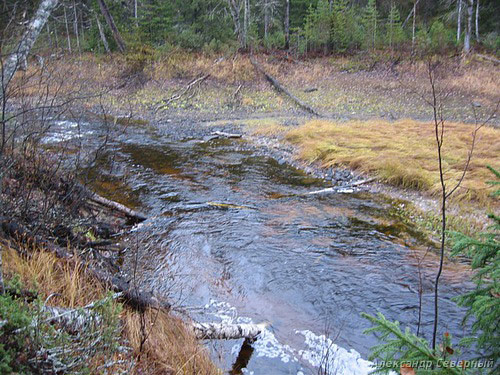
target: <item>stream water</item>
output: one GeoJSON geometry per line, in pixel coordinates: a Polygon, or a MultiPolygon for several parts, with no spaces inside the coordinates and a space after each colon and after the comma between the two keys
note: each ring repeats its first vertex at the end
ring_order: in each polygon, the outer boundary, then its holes
{"type": "MultiPolygon", "coordinates": [[[[201,137],[183,136],[180,124],[178,131],[152,127],[131,127],[113,140],[99,166],[99,187],[111,198],[136,207],[147,213],[150,219],[135,228],[130,236],[129,265],[138,260],[136,273],[147,288],[191,308],[191,314],[200,321],[268,322],[269,326],[260,339],[253,344],[253,352],[243,373],[264,374],[315,374],[321,364],[332,374],[367,374],[370,364],[366,359],[377,339],[362,332],[370,325],[359,314],[381,312],[388,318],[416,330],[419,307],[419,279],[423,288],[421,332],[428,338],[432,329],[433,282],[437,265],[436,255],[412,224],[401,220],[398,210],[404,202],[391,200],[383,195],[360,192],[305,196],[293,195],[328,187],[327,183],[289,165],[269,157],[243,139],[200,141],[201,137]]],[[[453,263],[445,268],[440,289],[440,330],[461,338],[463,312],[450,299],[470,288],[466,268],[453,263]]],[[[239,353],[242,340],[211,344],[214,356],[228,372],[239,353]]],[[[100,129],[96,124],[84,124],[79,129],[79,137],[85,137],[85,126],[91,140],[100,129]]]]}

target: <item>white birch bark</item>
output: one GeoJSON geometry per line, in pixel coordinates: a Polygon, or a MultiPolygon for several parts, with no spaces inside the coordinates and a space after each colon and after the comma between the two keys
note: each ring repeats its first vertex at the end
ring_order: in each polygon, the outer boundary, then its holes
{"type": "Polygon", "coordinates": [[[73,2],[73,9],[74,19],[73,21],[74,33],[76,37],[77,47],[79,53],[81,53],[80,44],[79,34],[78,27],[78,19],[77,15],[76,4],[74,0],[73,2]]]}
{"type": "Polygon", "coordinates": [[[285,18],[284,22],[285,36],[285,49],[288,50],[290,46],[290,0],[286,0],[285,18]]]}
{"type": "Polygon", "coordinates": [[[66,9],[66,7],[64,7],[64,11],[65,25],[67,36],[67,41],[68,49],[69,53],[72,53],[71,41],[70,37],[68,21],[66,9]]]}
{"type": "Polygon", "coordinates": [[[478,41],[480,40],[479,33],[479,11],[480,7],[479,0],[476,0],[476,10],[475,25],[476,41],[480,42],[478,41]]]}
{"type": "Polygon", "coordinates": [[[42,0],[37,11],[29,23],[17,47],[16,48],[5,61],[2,67],[2,93],[0,93],[0,100],[8,85],[23,61],[25,61],[29,53],[52,11],[58,5],[58,0],[42,0]]]}
{"type": "Polygon", "coordinates": [[[95,15],[96,20],[101,40],[107,53],[110,53],[110,49],[104,32],[101,24],[99,20],[97,15],[95,15]]]}
{"type": "Polygon", "coordinates": [[[462,0],[458,0],[458,7],[457,26],[457,44],[460,40],[461,34],[461,28],[462,10],[462,0]]]}
{"type": "Polygon", "coordinates": [[[472,28],[473,6],[473,1],[475,0],[466,0],[468,1],[467,6],[467,17],[466,32],[464,42],[464,51],[465,53],[469,53],[471,48],[471,42],[472,28]]]}
{"type": "Polygon", "coordinates": [[[192,322],[192,328],[195,334],[198,339],[220,339],[225,340],[245,338],[254,339],[265,329],[266,325],[265,323],[257,324],[239,324],[217,323],[200,323],[192,322]]]}

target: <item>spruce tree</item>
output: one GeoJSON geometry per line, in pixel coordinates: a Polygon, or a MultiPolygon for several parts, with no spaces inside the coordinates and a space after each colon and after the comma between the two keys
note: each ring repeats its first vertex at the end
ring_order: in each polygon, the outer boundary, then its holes
{"type": "Polygon", "coordinates": [[[369,0],[364,10],[363,19],[363,23],[365,30],[365,41],[366,47],[372,46],[370,47],[374,49],[376,45],[377,33],[378,14],[376,4],[376,0],[369,0]]]}
{"type": "MultiPolygon", "coordinates": [[[[475,317],[472,327],[474,336],[464,339],[463,343],[469,345],[473,344],[482,351],[487,359],[495,361],[492,371],[497,373],[500,369],[498,361],[500,357],[500,277],[500,216],[491,213],[489,217],[493,222],[488,231],[479,234],[475,239],[460,233],[452,233],[455,242],[453,254],[470,256],[472,269],[476,271],[473,279],[476,284],[476,289],[457,298],[458,305],[469,308],[465,319],[475,317]]],[[[488,184],[500,186],[500,172],[488,166],[498,180],[492,181],[488,184]]],[[[500,197],[500,187],[492,195],[500,197]]]]}
{"type": "Polygon", "coordinates": [[[349,43],[348,26],[348,21],[349,21],[347,12],[348,8],[348,0],[334,0],[332,11],[333,11],[332,18],[332,40],[334,49],[338,50],[343,51],[347,48],[349,43]]]}
{"type": "Polygon", "coordinates": [[[391,49],[394,45],[401,41],[403,34],[399,11],[397,7],[392,3],[388,17],[386,31],[386,37],[391,49]]]}

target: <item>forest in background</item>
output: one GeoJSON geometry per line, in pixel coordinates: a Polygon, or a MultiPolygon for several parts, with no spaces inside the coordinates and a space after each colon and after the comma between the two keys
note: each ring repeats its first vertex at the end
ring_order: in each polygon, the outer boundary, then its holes
{"type": "MultiPolygon", "coordinates": [[[[175,48],[208,53],[227,53],[239,50],[256,51],[286,50],[298,57],[331,54],[346,54],[377,49],[390,49],[400,52],[469,52],[472,48],[498,54],[500,43],[500,3],[492,0],[248,0],[67,0],[61,2],[52,14],[40,38],[39,45],[55,50],[102,53],[113,51],[136,50],[148,46],[160,53],[167,53],[175,48]]],[[[30,19],[39,2],[32,0],[9,1],[3,0],[1,17],[2,53],[7,53],[11,45],[7,40],[18,40],[17,30],[30,19]]]]}

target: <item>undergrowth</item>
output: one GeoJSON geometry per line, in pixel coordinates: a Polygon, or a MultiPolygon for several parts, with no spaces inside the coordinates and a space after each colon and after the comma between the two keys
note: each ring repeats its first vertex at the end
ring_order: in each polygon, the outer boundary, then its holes
{"type": "Polygon", "coordinates": [[[117,302],[105,287],[87,274],[84,265],[78,261],[70,262],[58,259],[50,253],[28,249],[30,257],[20,256],[18,252],[5,245],[2,250],[4,274],[8,293],[0,297],[0,374],[10,374],[15,371],[26,374],[36,373],[45,366],[52,368],[60,368],[62,372],[78,374],[118,374],[122,373],[137,374],[221,374],[210,359],[207,352],[181,320],[172,316],[168,313],[149,310],[141,313],[117,302]],[[89,315],[97,317],[96,323],[72,330],[50,321],[44,311],[44,306],[73,309],[88,319],[89,315]]]}

